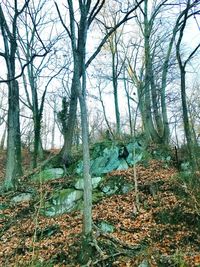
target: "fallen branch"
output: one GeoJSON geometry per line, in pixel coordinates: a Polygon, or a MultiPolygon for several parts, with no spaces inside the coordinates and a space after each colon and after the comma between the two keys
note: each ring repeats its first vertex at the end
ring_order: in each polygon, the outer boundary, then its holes
{"type": "Polygon", "coordinates": [[[135,233],[137,231],[134,229],[129,229],[121,226],[119,229],[123,231],[131,233],[135,233]]]}

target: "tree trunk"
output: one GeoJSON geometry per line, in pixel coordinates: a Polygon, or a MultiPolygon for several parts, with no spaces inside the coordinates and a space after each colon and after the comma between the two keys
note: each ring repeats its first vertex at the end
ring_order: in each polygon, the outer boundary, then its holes
{"type": "MultiPolygon", "coordinates": [[[[42,143],[41,133],[40,134],[39,144],[38,151],[38,156],[40,160],[44,160],[44,151],[42,143]]],[[[41,132],[41,130],[39,131],[41,132]]]]}
{"type": "Polygon", "coordinates": [[[54,103],[53,118],[52,128],[51,135],[51,149],[54,149],[55,147],[55,134],[56,120],[56,100],[54,103]]]}
{"type": "Polygon", "coordinates": [[[189,157],[191,161],[191,164],[194,170],[198,169],[197,168],[197,162],[196,157],[194,151],[194,143],[192,139],[192,134],[190,126],[188,112],[186,96],[186,92],[185,75],[186,75],[185,70],[183,66],[178,66],[180,67],[181,75],[181,97],[182,103],[183,117],[184,129],[187,142],[188,151],[189,157]]]}
{"type": "Polygon", "coordinates": [[[184,31],[187,22],[189,10],[192,8],[190,0],[188,0],[184,11],[184,15],[180,30],[179,36],[176,45],[176,56],[178,63],[180,71],[181,81],[181,98],[182,102],[183,120],[185,135],[187,141],[187,145],[190,162],[192,167],[194,171],[198,169],[198,163],[197,158],[195,154],[194,147],[194,143],[192,138],[192,134],[189,120],[187,103],[186,90],[186,68],[187,64],[191,59],[197,51],[200,46],[199,44],[184,62],[182,61],[180,49],[184,31]]]}
{"type": "Polygon", "coordinates": [[[128,110],[129,125],[130,129],[130,134],[131,138],[133,136],[133,132],[132,119],[131,111],[130,96],[128,86],[126,82],[125,72],[125,68],[124,67],[123,76],[124,87],[125,91],[127,100],[128,110]]]}
{"type": "Polygon", "coordinates": [[[82,133],[83,153],[83,161],[84,189],[84,204],[83,223],[83,227],[84,235],[86,236],[91,235],[92,227],[92,186],[90,172],[90,162],[89,149],[88,130],[88,126],[87,111],[86,102],[83,96],[79,96],[79,99],[81,111],[81,119],[82,133]]]}
{"type": "Polygon", "coordinates": [[[113,85],[114,99],[115,109],[116,125],[116,133],[119,138],[121,130],[120,119],[119,105],[118,96],[118,88],[117,73],[115,59],[115,54],[116,53],[112,52],[112,77],[113,85]]]}
{"type": "Polygon", "coordinates": [[[38,153],[39,152],[40,138],[41,126],[40,117],[38,117],[35,113],[34,122],[34,149],[33,154],[32,167],[35,168],[37,167],[38,153]]]}
{"type": "MultiPolygon", "coordinates": [[[[71,162],[72,152],[72,148],[74,132],[76,124],[77,103],[76,85],[75,78],[73,78],[71,89],[70,102],[69,112],[66,129],[64,133],[64,144],[62,148],[60,153],[64,164],[66,165],[71,162]]],[[[77,78],[80,79],[80,77],[77,78]]]]}
{"type": "Polygon", "coordinates": [[[145,64],[144,63],[145,68],[144,87],[145,111],[144,109],[145,114],[143,117],[145,121],[146,129],[149,133],[153,142],[157,143],[161,143],[162,141],[157,131],[157,129],[155,129],[153,120],[152,115],[153,114],[158,127],[160,132],[161,125],[160,127],[160,115],[158,115],[158,107],[156,101],[155,86],[154,84],[152,75],[153,75],[151,54],[150,43],[150,36],[151,26],[148,19],[148,1],[146,0],[144,2],[144,44],[145,64]],[[152,102],[153,104],[153,111],[152,108],[152,102]],[[153,95],[153,100],[152,98],[153,95]]]}
{"type": "MultiPolygon", "coordinates": [[[[103,100],[101,90],[99,85],[99,88],[98,88],[101,105],[103,110],[103,114],[106,124],[108,128],[107,131],[108,135],[111,135],[112,139],[111,137],[112,140],[114,138],[114,134],[113,133],[107,117],[106,112],[105,106],[103,100]]],[[[109,140],[110,137],[111,136],[107,136],[109,140]]]]}
{"type": "MultiPolygon", "coordinates": [[[[6,64],[7,70],[7,74],[8,82],[7,80],[8,90],[8,125],[7,148],[7,155],[6,170],[6,174],[4,182],[4,189],[9,190],[17,187],[19,178],[22,174],[21,155],[21,140],[20,125],[20,121],[19,114],[20,116],[19,99],[19,88],[18,83],[15,79],[15,62],[17,46],[17,19],[20,13],[17,9],[17,2],[16,0],[13,10],[15,15],[8,21],[12,24],[8,26],[4,13],[0,4],[0,25],[5,51],[3,54],[6,64]],[[9,32],[11,28],[12,32],[9,32]]],[[[24,6],[25,9],[27,3],[24,6]]]]}
{"type": "Polygon", "coordinates": [[[3,150],[5,145],[6,136],[7,130],[7,126],[6,124],[2,135],[2,136],[0,144],[0,149],[3,150]]]}
{"type": "Polygon", "coordinates": [[[6,175],[4,185],[6,190],[12,189],[17,187],[19,177],[22,175],[21,156],[21,138],[20,133],[19,110],[19,89],[17,80],[13,80],[9,82],[8,81],[9,99],[8,107],[9,105],[8,114],[8,126],[7,149],[7,154],[6,175]]]}
{"type": "Polygon", "coordinates": [[[146,139],[147,142],[151,142],[152,140],[150,132],[147,124],[146,117],[145,99],[145,88],[143,84],[144,83],[140,84],[137,88],[138,98],[138,107],[141,115],[142,123],[142,128],[145,135],[146,139]]]}
{"type": "Polygon", "coordinates": [[[167,77],[169,66],[169,61],[172,49],[175,36],[175,31],[173,31],[173,34],[169,44],[168,50],[166,55],[162,70],[162,74],[161,93],[161,108],[162,112],[163,128],[163,143],[168,144],[169,142],[170,131],[169,126],[167,111],[166,102],[166,94],[167,81],[167,77]]]}
{"type": "Polygon", "coordinates": [[[161,116],[159,108],[159,99],[156,86],[154,81],[154,77],[152,67],[152,62],[150,63],[151,73],[151,78],[150,76],[151,82],[151,95],[152,99],[153,113],[154,121],[157,133],[162,139],[163,133],[163,125],[161,116]]]}

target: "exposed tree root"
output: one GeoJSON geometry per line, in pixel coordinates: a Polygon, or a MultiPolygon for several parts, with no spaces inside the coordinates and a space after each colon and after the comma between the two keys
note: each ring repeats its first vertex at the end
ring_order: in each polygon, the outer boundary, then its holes
{"type": "Polygon", "coordinates": [[[117,256],[125,255],[130,256],[130,250],[132,255],[133,254],[137,253],[135,252],[142,249],[140,245],[136,246],[132,246],[127,244],[124,242],[123,242],[117,238],[114,237],[109,234],[104,232],[98,227],[94,224],[93,223],[93,228],[94,228],[96,232],[94,233],[92,242],[91,243],[92,246],[95,247],[95,248],[99,255],[98,259],[94,261],[95,260],[90,259],[86,265],[84,265],[84,267],[95,266],[106,266],[106,262],[104,261],[107,261],[112,258],[119,257],[117,256]],[[110,244],[108,244],[113,246],[111,247],[114,247],[116,252],[108,255],[106,252],[101,249],[96,238],[100,238],[98,237],[102,237],[105,239],[110,241],[110,244]]]}

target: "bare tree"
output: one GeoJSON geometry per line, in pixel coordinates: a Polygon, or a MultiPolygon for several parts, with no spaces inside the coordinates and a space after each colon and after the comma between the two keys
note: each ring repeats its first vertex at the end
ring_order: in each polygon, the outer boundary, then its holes
{"type": "Polygon", "coordinates": [[[5,189],[11,189],[16,187],[18,182],[18,178],[22,175],[21,154],[20,122],[19,121],[19,88],[17,80],[15,79],[16,73],[16,58],[18,35],[18,22],[19,18],[23,12],[28,8],[29,0],[25,1],[22,6],[19,3],[19,1],[15,0],[12,4],[7,2],[8,6],[2,3],[0,5],[0,23],[1,33],[3,41],[4,46],[4,50],[0,52],[0,56],[4,59],[7,70],[7,77],[3,80],[7,81],[8,89],[8,127],[7,150],[7,154],[6,175],[4,185],[5,189]],[[9,23],[11,23],[11,27],[9,27],[9,23]]]}
{"type": "Polygon", "coordinates": [[[55,46],[56,42],[60,39],[60,36],[54,33],[55,23],[51,20],[49,20],[49,15],[51,9],[48,5],[48,18],[43,12],[49,3],[44,0],[41,0],[36,3],[29,5],[28,11],[25,15],[22,20],[25,30],[25,36],[20,36],[21,49],[18,51],[21,64],[22,66],[24,61],[25,63],[30,62],[27,66],[27,73],[23,72],[23,80],[26,97],[26,101],[21,100],[31,111],[33,116],[34,134],[34,146],[32,164],[33,168],[37,166],[38,153],[42,151],[41,136],[41,127],[45,100],[47,91],[49,86],[53,80],[62,70],[62,68],[57,69],[56,63],[57,61],[57,51],[55,46]],[[38,59],[36,63],[30,60],[36,52],[42,51],[43,50],[47,51],[46,55],[39,60],[38,59]],[[47,27],[49,30],[48,36],[45,31],[45,37],[43,32],[47,27]],[[25,57],[22,60],[22,54],[25,57]]]}
{"type": "MultiPolygon", "coordinates": [[[[164,15],[169,9],[168,5],[169,1],[168,0],[154,1],[150,2],[145,0],[143,8],[140,8],[140,14],[137,14],[137,19],[140,30],[142,34],[143,41],[139,43],[139,50],[142,50],[144,55],[141,68],[140,67],[138,75],[135,74],[138,72],[138,66],[133,62],[132,67],[129,62],[130,71],[132,79],[137,87],[139,101],[139,105],[145,133],[147,138],[157,143],[164,143],[168,144],[169,140],[169,125],[166,104],[166,92],[169,70],[173,65],[172,48],[175,35],[173,31],[173,26],[170,28],[166,28],[164,15]]],[[[141,53],[136,49],[136,57],[141,53]]]]}
{"type": "MultiPolygon", "coordinates": [[[[79,1],[78,17],[76,16],[77,12],[75,12],[74,4],[71,0],[67,0],[68,6],[70,22],[70,27],[68,28],[65,24],[61,16],[58,6],[56,6],[62,23],[70,39],[73,56],[74,65],[73,66],[73,74],[71,94],[71,101],[74,101],[73,108],[70,102],[69,118],[71,116],[76,117],[76,102],[78,98],[80,104],[81,114],[82,139],[83,149],[83,166],[84,188],[84,201],[83,224],[83,253],[82,262],[87,263],[91,253],[91,248],[90,244],[92,237],[92,187],[90,173],[90,158],[89,154],[88,131],[88,124],[86,100],[86,69],[99,52],[106,41],[112,33],[126,21],[131,18],[131,14],[141,3],[141,1],[126,13],[120,22],[111,29],[108,34],[104,37],[95,51],[90,58],[86,62],[86,46],[88,31],[89,28],[106,1],[104,0],[96,0],[93,6],[91,0],[83,1],[79,1]]],[[[72,132],[73,134],[75,122],[73,122],[73,127],[72,132]]]]}
{"type": "Polygon", "coordinates": [[[197,160],[196,156],[194,152],[194,139],[192,136],[192,132],[189,119],[188,108],[186,92],[186,69],[187,65],[194,56],[200,47],[199,43],[195,48],[189,55],[186,59],[183,59],[181,51],[181,45],[184,33],[188,19],[195,14],[200,14],[200,4],[198,0],[194,1],[187,0],[186,6],[184,10],[183,12],[182,10],[182,16],[180,22],[180,31],[179,29],[176,45],[176,55],[180,72],[181,83],[180,81],[181,89],[181,97],[182,105],[183,117],[184,129],[187,142],[188,151],[192,166],[194,170],[196,170],[198,166],[197,160]]]}
{"type": "MultiPolygon", "coordinates": [[[[104,51],[108,53],[110,57],[110,58],[109,62],[112,64],[108,64],[108,69],[104,70],[104,74],[107,70],[108,72],[104,77],[107,78],[112,81],[113,92],[114,100],[115,114],[116,130],[116,134],[119,138],[121,131],[120,113],[119,102],[119,76],[121,75],[124,61],[120,52],[120,43],[123,38],[124,32],[124,28],[125,24],[123,24],[120,28],[115,31],[107,40],[106,44],[104,46],[104,51]],[[111,70],[111,74],[109,75],[109,69],[111,70]]],[[[121,16],[121,10],[116,7],[116,3],[109,2],[106,6],[105,6],[103,11],[102,12],[102,18],[99,22],[99,29],[100,27],[102,35],[106,35],[109,33],[109,29],[114,27],[120,22],[121,16]]]]}

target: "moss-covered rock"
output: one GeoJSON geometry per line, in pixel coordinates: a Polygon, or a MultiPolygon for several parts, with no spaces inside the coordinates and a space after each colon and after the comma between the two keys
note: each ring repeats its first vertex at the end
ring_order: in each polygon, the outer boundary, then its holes
{"type": "Polygon", "coordinates": [[[47,169],[43,170],[39,173],[32,176],[32,180],[38,182],[45,182],[53,179],[57,179],[63,177],[64,175],[64,170],[61,168],[50,168],[52,169],[47,169]]]}
{"type": "Polygon", "coordinates": [[[71,212],[71,211],[76,209],[78,204],[78,201],[82,199],[83,193],[83,192],[79,190],[69,189],[62,189],[64,190],[54,192],[51,198],[48,202],[46,202],[44,206],[41,210],[41,213],[47,216],[51,217],[59,215],[67,212],[71,212]]]}
{"type": "MultiPolygon", "coordinates": [[[[93,177],[91,178],[92,180],[92,188],[95,189],[96,189],[103,180],[103,177],[93,177]]],[[[83,190],[84,188],[84,180],[83,178],[79,178],[74,185],[75,189],[79,190],[83,190]]]]}
{"type": "Polygon", "coordinates": [[[21,193],[15,196],[11,199],[11,202],[15,203],[28,202],[33,198],[33,195],[30,193],[21,193]]]}
{"type": "MultiPolygon", "coordinates": [[[[135,164],[142,159],[143,155],[142,147],[136,142],[130,143],[125,146],[125,145],[110,143],[110,141],[107,148],[105,144],[105,143],[96,144],[93,149],[91,153],[91,174],[94,176],[100,176],[104,174],[108,173],[114,170],[123,170],[128,169],[129,165],[131,166],[135,164]],[[119,152],[122,146],[126,147],[126,148],[128,152],[128,156],[124,157],[120,157],[119,152]]],[[[76,169],[76,173],[80,175],[82,175],[83,171],[83,163],[81,160],[77,165],[76,169]]]]}

